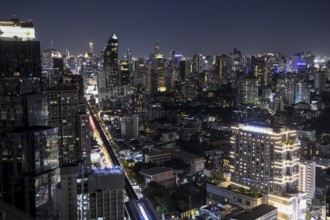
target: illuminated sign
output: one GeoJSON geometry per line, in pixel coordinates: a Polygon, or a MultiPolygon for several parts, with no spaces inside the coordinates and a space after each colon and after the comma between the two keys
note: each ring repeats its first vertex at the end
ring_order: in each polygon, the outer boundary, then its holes
{"type": "Polygon", "coordinates": [[[241,127],[242,130],[254,132],[260,133],[271,134],[273,133],[273,129],[272,128],[260,127],[248,125],[241,127]]]}
{"type": "Polygon", "coordinates": [[[23,40],[34,40],[35,38],[35,31],[33,27],[29,27],[11,26],[0,26],[1,33],[0,37],[7,38],[20,38],[23,40]]]}

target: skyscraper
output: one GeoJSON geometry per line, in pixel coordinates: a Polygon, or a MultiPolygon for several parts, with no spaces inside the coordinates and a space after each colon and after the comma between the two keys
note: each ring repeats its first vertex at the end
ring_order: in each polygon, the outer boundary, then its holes
{"type": "Polygon", "coordinates": [[[58,128],[59,142],[59,158],[61,182],[61,219],[77,219],[77,198],[79,193],[77,189],[77,179],[80,174],[90,167],[90,161],[89,157],[90,147],[89,122],[85,103],[82,77],[79,75],[66,75],[64,74],[56,84],[56,87],[48,88],[44,92],[47,96],[47,100],[49,108],[49,115],[48,124],[58,128]]]}
{"type": "Polygon", "coordinates": [[[255,77],[251,76],[242,76],[238,79],[237,84],[237,104],[253,104],[258,102],[259,101],[258,90],[258,81],[255,77]]]}
{"type": "Polygon", "coordinates": [[[165,70],[164,59],[163,54],[160,53],[160,48],[158,44],[158,42],[155,46],[155,55],[154,66],[153,66],[155,74],[156,74],[157,78],[157,91],[163,92],[166,91],[167,87],[166,89],[165,74],[165,70]]]}
{"type": "Polygon", "coordinates": [[[118,96],[119,84],[119,71],[118,48],[118,39],[114,32],[108,41],[108,45],[103,52],[103,68],[98,76],[98,85],[99,99],[100,101],[114,98],[118,96]]]}
{"type": "Polygon", "coordinates": [[[1,167],[1,180],[0,187],[2,194],[2,199],[7,202],[29,213],[39,219],[54,219],[59,218],[59,200],[58,202],[60,176],[59,175],[58,142],[57,129],[48,127],[32,127],[24,129],[18,129],[6,134],[5,141],[0,149],[1,167]]]}
{"type": "Polygon", "coordinates": [[[0,36],[1,40],[0,41],[0,63],[3,65],[0,65],[0,77],[41,77],[40,48],[40,43],[37,41],[35,41],[34,24],[30,21],[24,22],[17,19],[12,19],[8,21],[0,21],[0,29],[2,33],[0,36]]]}
{"type": "Polygon", "coordinates": [[[0,28],[2,32],[0,39],[0,104],[1,108],[0,131],[0,199],[22,210],[39,219],[53,219],[59,218],[59,208],[58,203],[59,193],[59,164],[58,139],[57,128],[45,127],[48,123],[48,111],[47,98],[41,91],[41,72],[40,49],[39,42],[35,41],[33,23],[29,21],[27,22],[22,22],[17,19],[13,19],[9,21],[0,21],[0,28]]]}

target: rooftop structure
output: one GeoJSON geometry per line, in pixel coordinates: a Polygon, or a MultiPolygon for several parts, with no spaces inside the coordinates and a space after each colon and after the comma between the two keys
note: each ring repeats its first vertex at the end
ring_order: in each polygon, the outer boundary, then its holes
{"type": "Polygon", "coordinates": [[[12,18],[14,19],[0,21],[0,39],[8,39],[10,40],[17,39],[25,41],[31,40],[35,40],[35,33],[34,26],[31,20],[25,21],[21,21],[16,18],[12,18]]]}

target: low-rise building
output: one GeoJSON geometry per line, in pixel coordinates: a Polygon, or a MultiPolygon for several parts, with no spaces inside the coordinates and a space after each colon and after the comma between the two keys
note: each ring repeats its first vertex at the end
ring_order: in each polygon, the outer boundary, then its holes
{"type": "Polygon", "coordinates": [[[170,150],[161,148],[151,148],[148,154],[145,154],[145,162],[148,163],[153,163],[157,165],[157,166],[166,164],[165,163],[165,162],[170,161],[172,157],[172,154],[170,150]]]}
{"type": "Polygon", "coordinates": [[[172,142],[176,140],[177,136],[177,132],[163,132],[161,135],[160,140],[164,142],[172,142]]]}
{"type": "Polygon", "coordinates": [[[153,181],[165,186],[165,187],[170,188],[175,186],[175,178],[173,170],[171,168],[159,167],[156,167],[148,169],[142,170],[141,169],[140,173],[144,178],[145,179],[145,183],[147,184],[153,181]]]}
{"type": "Polygon", "coordinates": [[[204,170],[204,158],[188,152],[184,151],[177,151],[173,152],[173,157],[181,160],[188,165],[189,165],[188,175],[192,175],[196,173],[200,172],[204,170]]]}
{"type": "Polygon", "coordinates": [[[263,197],[258,195],[253,197],[254,196],[251,196],[245,195],[239,192],[236,192],[232,190],[209,184],[207,184],[206,189],[207,194],[206,195],[206,200],[208,205],[209,205],[228,202],[233,203],[245,209],[250,209],[260,205],[263,204],[263,197]]]}

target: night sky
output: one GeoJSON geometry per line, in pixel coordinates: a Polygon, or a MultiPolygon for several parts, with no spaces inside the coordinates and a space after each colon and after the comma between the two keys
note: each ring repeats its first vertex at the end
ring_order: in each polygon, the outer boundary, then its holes
{"type": "Polygon", "coordinates": [[[277,52],[292,53],[309,50],[321,55],[330,55],[330,0],[191,0],[127,0],[123,1],[103,0],[83,1],[79,0],[57,0],[53,1],[43,0],[1,0],[0,7],[0,19],[9,19],[14,15],[23,20],[32,19],[35,25],[37,38],[41,43],[42,49],[50,48],[50,41],[54,40],[54,47],[62,50],[69,49],[73,54],[82,53],[88,51],[88,42],[94,42],[94,53],[100,52],[113,32],[119,37],[119,47],[121,56],[129,47],[132,51],[133,56],[147,56],[153,52],[154,44],[158,41],[162,53],[169,57],[169,51],[173,49],[178,53],[188,56],[198,53],[213,55],[231,51],[234,47],[242,51],[243,55],[268,52],[277,52]]]}

